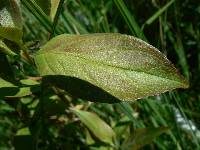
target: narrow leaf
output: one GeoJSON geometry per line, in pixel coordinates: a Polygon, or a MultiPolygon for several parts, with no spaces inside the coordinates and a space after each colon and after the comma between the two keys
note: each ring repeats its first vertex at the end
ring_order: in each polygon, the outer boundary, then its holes
{"type": "Polygon", "coordinates": [[[24,127],[24,128],[19,129],[16,134],[17,136],[24,135],[31,135],[31,133],[28,127],[24,127]]]}
{"type": "Polygon", "coordinates": [[[169,6],[171,6],[175,1],[176,0],[172,0],[170,1],[161,8],[152,16],[144,23],[148,25],[149,25],[153,23],[157,18],[160,18],[158,17],[162,15],[161,14],[167,10],[169,6]]]}
{"type": "Polygon", "coordinates": [[[113,148],[109,147],[102,146],[96,147],[92,147],[91,145],[90,150],[113,150],[113,148]]]}
{"type": "Polygon", "coordinates": [[[73,109],[73,111],[80,119],[88,128],[100,141],[113,145],[113,139],[115,138],[115,134],[111,127],[107,124],[95,114],[90,112],[80,110],[76,109],[73,109]]]}
{"type": "Polygon", "coordinates": [[[12,51],[0,38],[0,52],[4,52],[2,53],[12,56],[18,55],[12,51]]]}
{"type": "Polygon", "coordinates": [[[16,86],[10,82],[9,82],[5,80],[0,77],[0,98],[5,98],[3,97],[8,96],[16,94],[18,91],[18,90],[17,86],[16,86]]]}
{"type": "Polygon", "coordinates": [[[11,98],[15,98],[27,96],[32,94],[32,90],[31,87],[18,87],[10,82],[7,81],[1,78],[0,79],[0,98],[5,98],[3,97],[11,98]]]}
{"type": "Polygon", "coordinates": [[[87,130],[89,129],[86,129],[86,134],[85,132],[86,136],[86,143],[89,145],[91,145],[95,143],[95,142],[90,134],[91,133],[87,130]]]}
{"type": "Polygon", "coordinates": [[[6,95],[5,97],[10,98],[17,98],[27,96],[32,94],[31,88],[29,87],[21,87],[23,88],[18,88],[18,91],[14,94],[10,95],[6,95]]]}
{"type": "Polygon", "coordinates": [[[147,40],[145,36],[139,26],[138,23],[137,23],[135,18],[128,9],[126,5],[123,0],[114,0],[114,2],[118,9],[129,28],[133,35],[138,35],[136,36],[146,41],[147,40]]]}
{"type": "Polygon", "coordinates": [[[56,14],[60,1],[61,0],[51,0],[51,4],[50,15],[51,20],[53,21],[55,16],[56,16],[56,14]]]}
{"type": "Polygon", "coordinates": [[[19,28],[7,27],[1,27],[0,25],[0,37],[2,37],[9,40],[14,42],[20,45],[22,42],[22,37],[23,35],[22,30],[18,29],[19,28]]]}
{"type": "Polygon", "coordinates": [[[80,33],[81,34],[87,34],[88,32],[86,28],[78,21],[77,20],[71,13],[71,11],[70,13],[67,9],[63,14],[66,19],[66,20],[73,29],[74,27],[74,31],[78,34],[80,33]]]}
{"type": "Polygon", "coordinates": [[[33,0],[32,2],[36,3],[40,8],[43,12],[44,13],[48,16],[50,16],[52,23],[53,21],[55,16],[60,2],[60,0],[33,0]]]}
{"type": "Polygon", "coordinates": [[[13,87],[17,87],[15,85],[1,78],[0,79],[0,89],[2,88],[13,87]]]}
{"type": "MultiPolygon", "coordinates": [[[[35,57],[35,61],[39,71],[42,76],[46,76],[53,75],[56,79],[56,75],[61,75],[81,79],[98,87],[121,100],[133,100],[145,97],[150,95],[154,95],[168,91],[177,88],[188,88],[188,81],[182,76],[178,72],[171,62],[160,52],[157,49],[143,41],[132,36],[108,33],[110,34],[71,35],[60,35],[50,41],[39,51],[35,57]]],[[[66,83],[60,80],[60,84],[64,84],[66,83]]]]}
{"type": "Polygon", "coordinates": [[[20,80],[21,83],[25,85],[31,86],[35,86],[40,84],[40,83],[34,80],[28,79],[24,79],[20,80]]]}
{"type": "Polygon", "coordinates": [[[160,127],[156,128],[146,128],[136,129],[133,135],[129,137],[127,141],[124,142],[122,146],[122,149],[127,150],[137,150],[148,144],[149,144],[157,137],[163,133],[169,130],[171,128],[167,127],[160,127]]]}
{"type": "Polygon", "coordinates": [[[38,4],[33,0],[21,0],[22,3],[25,7],[28,10],[37,18],[40,23],[44,26],[47,31],[51,32],[52,27],[52,23],[49,18],[38,4]]]}

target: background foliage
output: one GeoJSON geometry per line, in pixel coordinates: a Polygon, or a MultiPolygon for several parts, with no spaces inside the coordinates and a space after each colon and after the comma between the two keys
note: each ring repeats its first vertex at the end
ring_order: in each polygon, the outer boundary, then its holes
{"type": "MultiPolygon", "coordinates": [[[[40,79],[36,70],[32,65],[23,61],[19,58],[11,58],[7,60],[11,66],[16,79],[31,79],[21,81],[24,87],[19,94],[12,97],[1,98],[0,103],[0,150],[21,149],[50,149],[54,150],[75,149],[118,149],[117,145],[124,150],[135,149],[128,145],[135,142],[138,148],[145,141],[151,141],[151,135],[159,135],[158,130],[154,131],[156,126],[169,131],[161,135],[150,144],[142,148],[145,149],[177,149],[181,150],[200,149],[200,135],[199,126],[200,108],[199,104],[200,98],[199,90],[200,76],[200,6],[198,0],[188,1],[190,0],[147,0],[91,0],[61,0],[62,7],[58,7],[59,16],[48,18],[49,10],[42,11],[34,6],[42,5],[32,0],[27,1],[22,0],[23,28],[24,33],[23,40],[28,48],[27,51],[31,56],[44,44],[52,37],[63,33],[76,34],[80,34],[102,32],[118,32],[136,36],[144,40],[153,45],[162,51],[190,81],[190,88],[187,90],[178,90],[157,96],[147,98],[131,103],[108,104],[87,102],[81,99],[66,97],[67,93],[54,87],[53,88],[45,89],[46,93],[41,93],[40,79]],[[108,131],[109,135],[101,135],[101,131],[94,129],[92,125],[96,121],[100,124],[104,124],[98,128],[108,131]],[[113,144],[111,140],[113,134],[116,134],[115,147],[107,146],[113,144]],[[87,115],[95,121],[88,123],[87,119],[87,115]],[[26,86],[31,87],[31,92],[28,94],[26,86]],[[146,130],[136,130],[136,129],[148,127],[146,130]],[[38,99],[43,99],[42,106],[38,99]],[[51,22],[52,18],[56,19],[53,24],[51,22]],[[97,115],[87,113],[92,112],[97,115]],[[32,79],[37,80],[33,83],[32,79]],[[73,110],[68,109],[70,106],[73,110]],[[164,127],[170,127],[170,131],[169,129],[164,127]]],[[[1,69],[6,67],[0,63],[1,69]]],[[[7,70],[11,76],[13,75],[7,70]]]]}

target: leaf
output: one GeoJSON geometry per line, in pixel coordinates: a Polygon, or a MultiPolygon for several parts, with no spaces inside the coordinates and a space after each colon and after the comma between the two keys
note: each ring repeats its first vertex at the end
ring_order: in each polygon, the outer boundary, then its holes
{"type": "Polygon", "coordinates": [[[114,132],[115,132],[118,139],[122,139],[122,138],[124,139],[129,136],[130,129],[130,125],[131,121],[127,116],[122,116],[118,122],[116,122],[116,124],[114,128],[114,132]]]}
{"type": "Polygon", "coordinates": [[[136,129],[134,134],[128,138],[129,139],[122,144],[122,149],[127,150],[136,150],[141,148],[146,145],[151,143],[154,139],[163,133],[169,130],[171,128],[167,127],[160,127],[156,128],[146,128],[136,129]]]}
{"type": "Polygon", "coordinates": [[[3,97],[11,98],[15,98],[27,96],[32,94],[32,90],[31,87],[21,87],[21,88],[17,86],[12,83],[5,80],[0,77],[0,98],[5,98],[3,97]]]}
{"type": "Polygon", "coordinates": [[[22,42],[22,37],[23,35],[22,30],[18,29],[19,28],[7,27],[1,27],[0,25],[0,37],[2,37],[11,41],[15,42],[20,45],[22,42]]]}
{"type": "Polygon", "coordinates": [[[34,0],[36,3],[47,16],[50,16],[52,23],[53,21],[55,16],[60,2],[60,0],[34,0]]]}
{"type": "Polygon", "coordinates": [[[110,147],[100,146],[98,147],[90,147],[90,150],[112,150],[114,149],[110,147]]]}
{"type": "Polygon", "coordinates": [[[3,97],[11,98],[15,98],[27,96],[32,94],[32,90],[31,87],[21,87],[21,88],[17,86],[12,83],[5,80],[0,77],[0,98],[5,98],[3,97]]]}
{"type": "Polygon", "coordinates": [[[17,54],[13,52],[0,38],[0,51],[6,54],[11,56],[15,56],[17,54]]]}
{"type": "Polygon", "coordinates": [[[0,90],[2,88],[15,87],[17,87],[15,85],[1,78],[0,79],[0,90]]]}
{"type": "Polygon", "coordinates": [[[4,1],[6,0],[0,0],[1,5],[0,10],[0,25],[6,27],[10,27],[17,28],[21,29],[22,27],[22,19],[20,7],[20,0],[10,0],[4,1]]]}
{"type": "Polygon", "coordinates": [[[11,83],[4,80],[0,78],[0,99],[2,99],[6,97],[7,96],[11,96],[16,94],[19,90],[18,88],[11,83]]]}
{"type": "Polygon", "coordinates": [[[43,82],[51,83],[53,85],[65,90],[74,98],[79,98],[87,100],[97,102],[95,101],[106,103],[110,103],[121,102],[117,98],[111,95],[107,92],[100,88],[88,82],[74,77],[64,76],[46,76],[43,78],[43,82]]]}
{"type": "MultiPolygon", "coordinates": [[[[188,81],[182,76],[178,72],[171,62],[160,52],[157,49],[143,41],[132,36],[108,33],[108,34],[73,35],[68,35],[64,34],[56,37],[49,42],[39,51],[35,57],[35,61],[39,72],[42,76],[54,75],[61,75],[78,78],[86,81],[98,87],[116,97],[122,100],[133,100],[145,97],[150,95],[154,95],[168,91],[177,88],[188,88],[188,81]]],[[[62,80],[60,84],[65,84],[62,80]]]]}
{"type": "Polygon", "coordinates": [[[5,95],[6,98],[19,98],[31,95],[35,92],[37,92],[41,90],[40,83],[36,81],[28,79],[22,79],[24,80],[20,80],[20,87],[16,87],[18,88],[18,90],[15,94],[5,95]]]}
{"type": "Polygon", "coordinates": [[[24,127],[24,128],[19,129],[16,134],[17,136],[22,135],[31,135],[31,133],[28,127],[24,127]]]}
{"type": "Polygon", "coordinates": [[[88,128],[95,136],[96,137],[101,141],[107,143],[111,145],[113,145],[113,139],[115,138],[115,134],[111,127],[107,124],[95,114],[90,112],[79,110],[77,109],[73,109],[73,111],[80,119],[88,128]]]}
{"type": "Polygon", "coordinates": [[[20,7],[20,0],[0,0],[1,5],[0,8],[0,37],[2,37],[14,42],[18,43],[16,44],[21,44],[22,42],[22,17],[20,7]]]}
{"type": "Polygon", "coordinates": [[[1,52],[0,55],[0,98],[17,98],[27,96],[32,94],[33,92],[41,90],[40,89],[40,84],[37,82],[32,80],[26,79],[19,81],[22,83],[19,83],[15,82],[14,77],[14,75],[10,66],[5,56],[1,52]]]}
{"type": "Polygon", "coordinates": [[[5,97],[10,98],[17,98],[27,96],[32,94],[31,88],[29,87],[21,87],[23,88],[18,88],[18,91],[14,94],[10,95],[6,95],[5,97]]]}
{"type": "Polygon", "coordinates": [[[35,81],[31,81],[27,79],[25,80],[21,80],[21,83],[29,86],[25,87],[21,87],[24,86],[19,83],[15,82],[14,75],[7,59],[5,55],[1,53],[0,54],[0,98],[1,98],[7,97],[12,98],[22,97],[33,94],[32,93],[32,91],[36,91],[38,89],[39,85],[40,84],[35,81]],[[20,88],[19,86],[20,84],[20,88]]]}
{"type": "Polygon", "coordinates": [[[113,1],[117,7],[122,16],[123,20],[124,19],[130,30],[133,35],[138,35],[136,36],[146,41],[146,38],[143,32],[140,28],[140,27],[137,22],[135,18],[132,14],[132,12],[130,12],[125,3],[124,0],[113,0],[113,1]]]}
{"type": "Polygon", "coordinates": [[[22,79],[21,81],[20,79],[20,83],[21,83],[25,85],[32,86],[36,86],[40,84],[40,83],[34,80],[28,79],[22,79]]]}
{"type": "Polygon", "coordinates": [[[86,141],[87,145],[91,145],[95,143],[95,142],[90,134],[90,132],[86,129],[85,133],[86,131],[85,135],[86,133],[86,141]]]}
{"type": "Polygon", "coordinates": [[[31,87],[21,87],[21,88],[13,84],[12,83],[5,80],[1,78],[0,79],[0,98],[5,98],[3,97],[11,98],[15,98],[27,96],[32,94],[32,90],[31,87]]]}
{"type": "Polygon", "coordinates": [[[55,17],[57,11],[60,1],[61,0],[51,0],[51,4],[50,15],[51,20],[53,21],[55,17]]]}

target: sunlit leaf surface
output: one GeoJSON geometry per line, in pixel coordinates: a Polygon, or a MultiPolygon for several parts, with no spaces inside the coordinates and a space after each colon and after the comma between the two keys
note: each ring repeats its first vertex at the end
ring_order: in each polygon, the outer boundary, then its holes
{"type": "Polygon", "coordinates": [[[188,81],[182,76],[178,72],[171,62],[160,52],[157,49],[143,41],[132,36],[108,33],[108,34],[73,35],[66,35],[66,34],[58,36],[50,41],[39,51],[35,57],[35,61],[39,72],[42,76],[53,75],[61,75],[78,78],[86,81],[106,91],[121,100],[133,100],[165,92],[177,88],[188,88],[188,81]]]}

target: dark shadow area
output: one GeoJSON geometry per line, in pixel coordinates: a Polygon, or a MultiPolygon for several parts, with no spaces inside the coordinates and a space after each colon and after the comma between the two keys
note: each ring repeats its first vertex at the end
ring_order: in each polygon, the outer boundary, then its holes
{"type": "Polygon", "coordinates": [[[110,103],[114,103],[121,102],[119,99],[113,96],[104,90],[88,82],[74,77],[70,77],[58,75],[54,76],[47,76],[43,78],[44,83],[49,83],[56,86],[57,87],[65,90],[74,97],[80,98],[85,100],[94,101],[92,102],[110,103]]]}
{"type": "Polygon", "coordinates": [[[33,137],[30,135],[21,135],[19,136],[15,136],[13,140],[13,144],[15,147],[15,149],[20,150],[35,150],[35,145],[33,137]]]}
{"type": "Polygon", "coordinates": [[[0,98],[2,99],[6,96],[12,96],[16,94],[18,94],[16,93],[20,90],[18,88],[12,87],[7,87],[3,88],[0,88],[0,98]]]}

